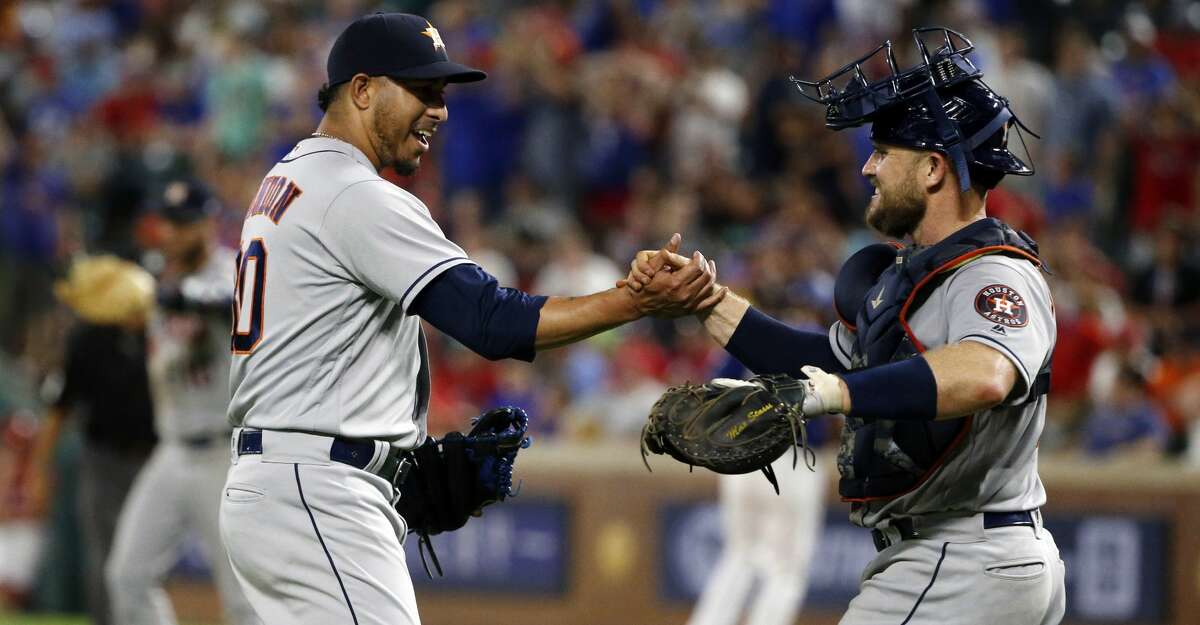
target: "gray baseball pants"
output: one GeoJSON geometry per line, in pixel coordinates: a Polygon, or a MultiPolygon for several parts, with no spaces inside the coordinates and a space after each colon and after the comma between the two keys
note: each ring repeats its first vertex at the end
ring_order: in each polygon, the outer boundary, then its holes
{"type": "Polygon", "coordinates": [[[900,540],[894,528],[886,529],[892,544],[878,553],[863,574],[859,593],[851,602],[839,625],[1055,625],[1061,621],[1065,610],[1064,565],[1052,535],[1041,526],[1041,515],[1035,513],[1035,526],[1011,526],[983,529],[983,514],[928,523],[919,527],[921,538],[900,540]]]}
{"type": "Polygon", "coordinates": [[[248,599],[265,624],[324,625],[353,622],[359,625],[419,625],[415,595],[402,544],[407,527],[392,505],[394,490],[390,482],[370,472],[330,460],[331,437],[270,430],[262,431],[262,454],[237,456],[236,449],[221,501],[220,530],[235,573],[248,599]]]}

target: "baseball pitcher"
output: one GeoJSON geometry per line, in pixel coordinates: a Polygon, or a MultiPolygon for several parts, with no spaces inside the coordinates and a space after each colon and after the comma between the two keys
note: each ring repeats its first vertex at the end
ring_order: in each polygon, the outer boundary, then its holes
{"type": "Polygon", "coordinates": [[[335,41],[327,62],[328,82],[317,98],[325,114],[315,134],[303,140],[268,173],[246,213],[238,258],[233,321],[230,420],[235,426],[230,467],[221,507],[221,530],[235,574],[264,623],[414,625],[420,622],[402,547],[407,524],[393,506],[397,485],[405,476],[405,462],[396,460],[425,440],[430,377],[421,319],[486,357],[532,360],[537,351],[571,343],[648,314],[683,314],[692,307],[711,308],[726,292],[715,286],[715,266],[698,253],[652,293],[634,294],[622,288],[574,298],[536,296],[501,287],[444,234],[422,201],[378,175],[385,167],[412,174],[448,115],[444,97],[447,84],[484,80],[484,72],[450,61],[439,30],[423,17],[378,12],[351,22],[335,41]]]}

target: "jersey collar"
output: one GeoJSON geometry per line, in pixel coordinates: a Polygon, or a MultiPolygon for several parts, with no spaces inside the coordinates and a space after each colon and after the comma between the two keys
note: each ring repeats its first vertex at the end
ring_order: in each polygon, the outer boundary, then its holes
{"type": "Polygon", "coordinates": [[[298,156],[319,151],[334,151],[342,153],[360,163],[375,171],[375,167],[367,156],[355,146],[342,140],[318,136],[310,136],[301,140],[292,151],[291,157],[298,156]]]}

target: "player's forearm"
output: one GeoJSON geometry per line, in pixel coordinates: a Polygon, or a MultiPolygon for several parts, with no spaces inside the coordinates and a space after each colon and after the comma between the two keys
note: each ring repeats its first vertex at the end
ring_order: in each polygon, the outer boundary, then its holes
{"type": "Polygon", "coordinates": [[[843,367],[834,354],[827,333],[794,328],[767,315],[752,307],[747,300],[730,292],[711,312],[700,317],[707,331],[732,355],[753,372],[760,375],[781,373],[800,378],[802,366],[807,365],[817,366],[827,371],[843,371],[843,367]]]}
{"type": "Polygon", "coordinates": [[[624,288],[619,288],[579,297],[552,297],[542,306],[535,339],[535,349],[540,351],[573,343],[639,318],[643,315],[638,309],[629,290],[624,288]]]}
{"type": "Polygon", "coordinates": [[[707,332],[717,343],[723,347],[727,345],[750,306],[749,301],[730,290],[722,301],[712,308],[697,315],[707,332]]]}
{"type": "Polygon", "coordinates": [[[964,342],[928,351],[919,357],[843,374],[842,406],[850,416],[866,419],[921,420],[957,418],[990,408],[1004,401],[1016,382],[1016,371],[1011,362],[996,350],[975,342],[964,342]]]}
{"type": "Polygon", "coordinates": [[[1017,371],[1011,361],[995,349],[974,341],[965,341],[926,352],[925,356],[937,382],[937,415],[939,419],[964,416],[996,406],[1005,400],[1017,382],[1017,371]]]}

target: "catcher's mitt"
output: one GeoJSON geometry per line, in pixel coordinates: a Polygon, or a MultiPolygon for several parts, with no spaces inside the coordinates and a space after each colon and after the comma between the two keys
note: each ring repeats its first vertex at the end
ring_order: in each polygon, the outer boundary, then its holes
{"type": "Polygon", "coordinates": [[[474,419],[471,431],[466,434],[451,432],[439,440],[431,438],[410,453],[414,464],[401,484],[395,510],[406,520],[409,532],[418,534],[424,562],[424,549],[428,547],[433,562],[440,575],[442,571],[429,536],[463,527],[471,516],[480,516],[484,507],[516,494],[512,484],[512,472],[517,453],[531,444],[532,439],[527,436],[528,416],[521,408],[504,407],[491,410],[474,419]]]}
{"type": "Polygon", "coordinates": [[[761,469],[778,494],[779,488],[771,464],[791,446],[795,465],[797,446],[804,450],[805,462],[810,469],[815,466],[815,454],[808,446],[802,405],[807,391],[804,383],[785,375],[757,376],[747,381],[718,378],[704,385],[686,384],[669,388],[653,407],[642,434],[642,452],[644,462],[648,453],[667,454],[690,466],[700,466],[723,474],[741,474],[761,469]]]}

